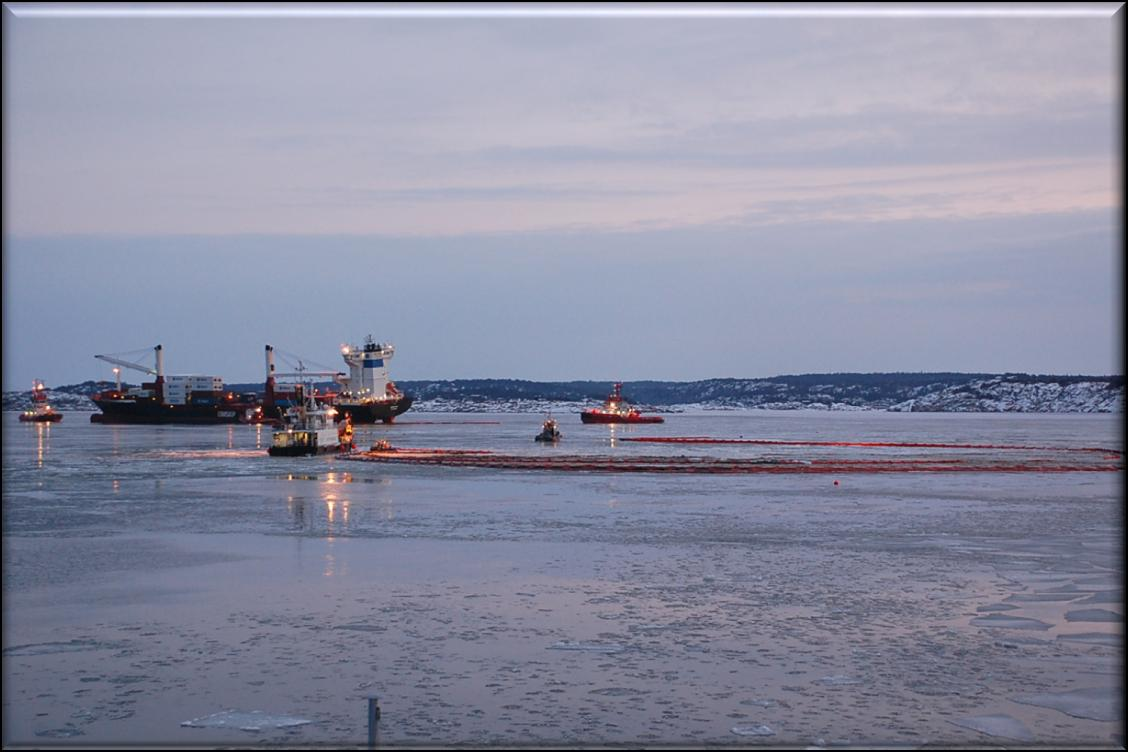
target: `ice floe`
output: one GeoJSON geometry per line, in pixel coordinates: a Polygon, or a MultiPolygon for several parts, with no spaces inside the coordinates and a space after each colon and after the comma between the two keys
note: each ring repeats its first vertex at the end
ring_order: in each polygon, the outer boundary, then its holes
{"type": "Polygon", "coordinates": [[[1030,730],[1019,720],[1007,715],[994,715],[972,716],[949,721],[952,724],[977,731],[991,736],[1002,737],[1019,741],[1034,741],[1034,737],[1030,730]]]}
{"type": "Polygon", "coordinates": [[[1017,629],[1032,629],[1043,630],[1050,629],[1053,625],[1036,619],[998,614],[993,614],[983,617],[976,617],[971,619],[971,625],[994,628],[1017,629]]]}
{"type": "Polygon", "coordinates": [[[1113,689],[1099,688],[1086,688],[1058,693],[1043,693],[1015,696],[1013,702],[1050,708],[1075,717],[1103,721],[1114,721],[1123,719],[1122,698],[1113,689]]]}
{"type": "Polygon", "coordinates": [[[227,710],[214,714],[182,722],[181,726],[200,728],[231,728],[246,731],[259,731],[270,728],[290,728],[312,723],[310,720],[284,715],[275,715],[260,711],[249,711],[227,710]]]}
{"type": "Polygon", "coordinates": [[[580,651],[603,653],[617,653],[624,650],[624,646],[613,643],[602,643],[575,641],[569,641],[560,641],[550,645],[548,649],[580,651]]]}
{"type": "Polygon", "coordinates": [[[770,736],[775,735],[775,731],[766,725],[744,724],[746,725],[738,725],[731,728],[731,733],[741,736],[770,736]]]}
{"type": "Polygon", "coordinates": [[[830,686],[841,686],[861,684],[863,680],[856,678],[841,675],[823,676],[815,681],[819,683],[830,686]]]}
{"type": "Polygon", "coordinates": [[[1123,615],[1104,609],[1081,609],[1067,612],[1065,616],[1067,621],[1100,622],[1123,622],[1123,615]]]}
{"type": "Polygon", "coordinates": [[[1064,634],[1057,637],[1058,640],[1111,646],[1120,646],[1123,642],[1123,636],[1118,634],[1108,633],[1080,633],[1076,634],[1064,634]]]}
{"type": "Polygon", "coordinates": [[[3,650],[3,656],[29,656],[104,649],[121,649],[126,643],[116,642],[104,642],[92,640],[75,639],[67,642],[52,642],[12,646],[3,650]]]}

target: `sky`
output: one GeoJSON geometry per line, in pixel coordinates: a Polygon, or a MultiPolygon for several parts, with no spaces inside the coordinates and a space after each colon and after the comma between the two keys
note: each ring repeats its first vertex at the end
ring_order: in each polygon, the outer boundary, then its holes
{"type": "Polygon", "coordinates": [[[933,371],[1123,374],[1122,3],[829,5],[811,4],[584,5],[136,4],[4,3],[3,23],[3,386],[8,390],[113,378],[112,366],[93,356],[163,348],[166,373],[220,375],[229,383],[263,380],[265,343],[320,367],[344,370],[339,347],[372,336],[395,345],[392,379],[689,380],[835,372],[933,371]]]}

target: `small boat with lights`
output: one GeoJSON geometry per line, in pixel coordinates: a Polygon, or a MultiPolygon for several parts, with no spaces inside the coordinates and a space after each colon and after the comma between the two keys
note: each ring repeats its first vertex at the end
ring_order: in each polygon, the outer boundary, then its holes
{"type": "Polygon", "coordinates": [[[538,442],[547,442],[552,443],[558,441],[562,438],[562,433],[560,432],[556,421],[549,416],[544,422],[542,427],[542,431],[533,438],[538,442]]]}
{"type": "Polygon", "coordinates": [[[19,415],[19,421],[24,422],[51,423],[62,421],[63,414],[55,410],[47,403],[47,391],[43,382],[37,379],[33,381],[32,398],[33,405],[31,410],[27,410],[19,415]]]}
{"type": "Polygon", "coordinates": [[[665,419],[659,416],[644,416],[623,398],[621,392],[622,383],[615,383],[612,391],[601,408],[594,408],[581,412],[581,421],[586,424],[646,424],[663,423],[665,419]]]}
{"type": "Polygon", "coordinates": [[[336,409],[315,400],[310,386],[298,383],[294,388],[295,403],[290,405],[283,414],[283,424],[272,433],[272,444],[268,451],[269,456],[303,456],[332,453],[349,450],[352,444],[351,421],[347,422],[348,430],[347,436],[335,426],[336,409]]]}

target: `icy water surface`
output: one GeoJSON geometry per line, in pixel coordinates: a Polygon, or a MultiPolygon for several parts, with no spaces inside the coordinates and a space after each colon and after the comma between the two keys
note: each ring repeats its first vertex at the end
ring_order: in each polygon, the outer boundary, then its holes
{"type": "MultiPolygon", "coordinates": [[[[953,473],[715,476],[578,473],[384,465],[319,458],[269,458],[269,430],[247,426],[104,426],[71,412],[57,425],[20,425],[12,412],[3,415],[4,746],[365,746],[368,697],[380,697],[379,743],[386,746],[489,745],[757,746],[1122,745],[1123,473],[953,473]]],[[[543,415],[407,414],[394,426],[359,427],[359,448],[385,437],[398,446],[545,453],[835,459],[861,450],[839,447],[636,444],[621,437],[674,436],[819,441],[1007,444],[1122,449],[1121,416],[754,412],[674,414],[659,426],[583,426],[576,415],[556,415],[565,438],[557,447],[534,444],[543,415]]]]}

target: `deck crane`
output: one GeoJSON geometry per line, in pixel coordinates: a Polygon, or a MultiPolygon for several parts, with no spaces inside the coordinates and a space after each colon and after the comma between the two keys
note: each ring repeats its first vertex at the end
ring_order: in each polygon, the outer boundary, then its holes
{"type": "Polygon", "coordinates": [[[265,395],[265,405],[273,407],[275,400],[275,378],[297,378],[300,382],[308,377],[331,377],[339,383],[345,376],[342,372],[326,371],[310,371],[305,368],[301,360],[297,360],[297,371],[292,373],[279,373],[275,372],[274,355],[274,348],[270,345],[265,345],[266,370],[265,395]]]}
{"type": "MultiPolygon", "coordinates": [[[[158,390],[163,382],[163,358],[162,345],[157,344],[154,348],[156,358],[156,370],[147,366],[129,361],[114,356],[95,354],[95,358],[117,365],[137,370],[155,377],[158,385],[158,390]]],[[[116,387],[117,391],[121,392],[121,382],[120,369],[115,367],[116,387]]]]}

